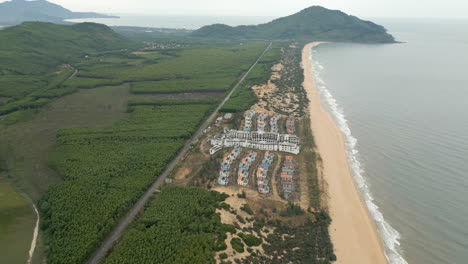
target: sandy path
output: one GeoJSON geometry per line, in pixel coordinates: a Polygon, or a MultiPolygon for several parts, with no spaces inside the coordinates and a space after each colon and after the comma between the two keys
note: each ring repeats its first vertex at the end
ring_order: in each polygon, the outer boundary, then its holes
{"type": "Polygon", "coordinates": [[[338,259],[336,263],[353,264],[373,264],[388,263],[385,256],[382,242],[377,231],[374,223],[370,217],[367,209],[361,199],[350,170],[346,154],[343,137],[333,118],[322,106],[313,80],[312,69],[309,59],[312,47],[321,44],[316,42],[306,45],[302,53],[302,62],[305,72],[305,79],[304,84],[310,103],[311,126],[319,152],[323,160],[323,168],[324,178],[328,185],[328,204],[332,222],[330,229],[330,233],[338,259]]]}
{"type": "Polygon", "coordinates": [[[39,222],[40,220],[39,213],[35,205],[33,203],[33,207],[37,217],[36,224],[34,229],[33,238],[31,244],[30,250],[29,251],[29,255],[27,263],[30,264],[32,263],[32,260],[37,242],[38,233],[39,227],[39,222]]]}

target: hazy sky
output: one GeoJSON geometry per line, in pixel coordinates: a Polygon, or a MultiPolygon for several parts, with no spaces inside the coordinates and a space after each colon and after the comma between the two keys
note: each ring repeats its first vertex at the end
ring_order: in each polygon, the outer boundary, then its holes
{"type": "MultiPolygon", "coordinates": [[[[56,3],[74,11],[94,11],[104,13],[130,13],[163,14],[221,15],[272,16],[282,16],[291,14],[311,5],[320,5],[332,9],[339,9],[350,14],[363,17],[401,17],[468,18],[468,0],[50,0],[50,2],[56,3]]],[[[0,0],[0,2],[5,2],[5,0],[0,0]]]]}

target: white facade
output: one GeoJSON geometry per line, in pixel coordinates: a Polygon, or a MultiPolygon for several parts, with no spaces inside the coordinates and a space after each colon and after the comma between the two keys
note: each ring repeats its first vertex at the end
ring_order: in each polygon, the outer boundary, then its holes
{"type": "Polygon", "coordinates": [[[211,155],[212,155],[216,153],[223,148],[221,145],[216,145],[212,147],[209,151],[211,155]]]}
{"type": "Polygon", "coordinates": [[[300,152],[299,138],[295,135],[289,134],[284,135],[270,132],[261,132],[257,131],[251,132],[247,131],[229,130],[225,129],[224,134],[214,137],[211,141],[212,146],[235,147],[241,147],[269,151],[278,151],[296,154],[300,152]]]}

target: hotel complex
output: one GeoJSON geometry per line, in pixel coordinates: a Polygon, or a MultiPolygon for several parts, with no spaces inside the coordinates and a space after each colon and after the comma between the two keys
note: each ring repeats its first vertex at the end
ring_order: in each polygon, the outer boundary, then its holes
{"type": "MultiPolygon", "coordinates": [[[[249,110],[244,115],[244,121],[242,126],[242,130],[229,129],[225,127],[223,133],[214,136],[210,141],[212,147],[209,151],[211,156],[225,148],[233,148],[229,153],[224,156],[220,166],[218,180],[218,184],[223,185],[228,185],[232,179],[240,186],[249,186],[249,176],[255,177],[254,182],[259,193],[264,194],[270,193],[270,181],[268,177],[268,173],[277,173],[271,167],[275,159],[275,154],[271,152],[283,152],[291,154],[299,154],[301,147],[299,137],[295,134],[295,117],[291,116],[287,118],[285,126],[287,134],[280,134],[279,122],[282,117],[277,114],[270,116],[266,113],[258,113],[254,110],[249,110]],[[265,151],[263,158],[260,162],[256,161],[259,154],[252,150],[265,151]],[[247,149],[242,159],[235,164],[237,158],[243,153],[242,149],[247,149]],[[255,126],[257,131],[252,131],[255,126]],[[270,129],[267,133],[267,125],[270,129]],[[237,169],[233,168],[236,165],[237,169]]],[[[279,186],[286,196],[294,191],[295,163],[292,156],[286,156],[281,171],[278,175],[280,179],[279,186]]],[[[226,122],[232,118],[232,114],[227,114],[223,117],[218,118],[216,124],[220,125],[222,121],[226,122]]]]}
{"type": "Polygon", "coordinates": [[[228,130],[225,128],[224,134],[216,136],[211,140],[211,144],[213,147],[210,151],[211,155],[215,153],[223,147],[227,148],[236,146],[266,151],[276,151],[285,152],[293,154],[298,154],[300,151],[299,139],[296,135],[288,134],[282,134],[270,132],[262,132],[256,131],[252,132],[233,130],[228,130]]]}

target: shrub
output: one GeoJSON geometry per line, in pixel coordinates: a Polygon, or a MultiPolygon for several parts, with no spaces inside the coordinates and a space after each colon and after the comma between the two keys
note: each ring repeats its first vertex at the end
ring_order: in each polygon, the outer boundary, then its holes
{"type": "Polygon", "coordinates": [[[250,234],[248,234],[240,233],[239,236],[244,241],[246,245],[250,247],[257,246],[261,245],[262,241],[262,239],[250,234]]]}
{"type": "Polygon", "coordinates": [[[228,257],[229,256],[225,253],[221,253],[219,256],[221,260],[227,259],[228,257]]]}
{"type": "Polygon", "coordinates": [[[253,215],[253,211],[252,210],[248,204],[244,204],[240,209],[250,215],[253,215]]]}
{"type": "Polygon", "coordinates": [[[286,217],[302,215],[305,213],[303,209],[298,205],[295,204],[289,201],[288,206],[285,210],[280,213],[281,216],[286,217]]]}
{"type": "Polygon", "coordinates": [[[234,250],[238,252],[238,253],[242,253],[246,250],[244,250],[244,245],[240,239],[238,238],[232,238],[231,240],[231,244],[234,250]]]}

